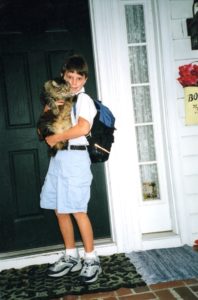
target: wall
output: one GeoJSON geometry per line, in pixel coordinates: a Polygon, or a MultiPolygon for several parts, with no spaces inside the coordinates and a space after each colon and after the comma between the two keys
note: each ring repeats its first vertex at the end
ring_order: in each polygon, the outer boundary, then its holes
{"type": "MultiPolygon", "coordinates": [[[[184,200],[187,204],[187,212],[189,220],[189,241],[193,244],[194,239],[198,238],[198,165],[198,126],[185,126],[184,95],[182,86],[176,81],[175,85],[176,91],[176,106],[177,128],[179,152],[178,153],[181,164],[181,177],[180,179],[182,184],[181,189],[183,193],[184,200]]],[[[198,61],[198,50],[191,50],[191,43],[190,38],[187,34],[186,18],[192,18],[192,10],[193,0],[170,0],[171,36],[172,40],[175,78],[178,78],[178,66],[190,63],[194,61],[198,61]]]]}

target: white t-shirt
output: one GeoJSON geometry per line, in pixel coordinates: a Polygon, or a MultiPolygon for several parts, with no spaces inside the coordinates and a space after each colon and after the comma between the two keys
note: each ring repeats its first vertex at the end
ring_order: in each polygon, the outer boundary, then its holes
{"type": "MultiPolygon", "coordinates": [[[[93,102],[93,101],[90,96],[85,93],[85,89],[83,87],[78,94],[78,96],[76,106],[76,116],[74,116],[74,114],[73,109],[71,114],[72,122],[73,125],[76,125],[77,123],[78,118],[81,117],[87,120],[90,124],[91,127],[93,123],[93,120],[97,112],[97,111],[93,102]]],[[[89,144],[85,136],[81,136],[81,137],[70,139],[69,142],[70,145],[87,145],[89,144]]]]}

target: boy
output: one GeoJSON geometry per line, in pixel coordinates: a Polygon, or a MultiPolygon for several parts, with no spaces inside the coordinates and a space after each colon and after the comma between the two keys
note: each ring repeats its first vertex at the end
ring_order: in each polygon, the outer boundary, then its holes
{"type": "MultiPolygon", "coordinates": [[[[57,217],[59,226],[64,242],[66,250],[63,256],[55,263],[48,268],[48,275],[52,277],[58,277],[72,272],[81,270],[80,275],[83,283],[91,283],[97,280],[98,276],[102,271],[99,259],[94,250],[92,225],[87,214],[87,205],[90,198],[90,188],[92,179],[92,175],[90,167],[91,163],[87,149],[88,142],[85,136],[89,133],[91,127],[96,113],[96,109],[92,100],[88,95],[84,93],[84,86],[88,77],[88,67],[83,57],[78,55],[75,55],[70,57],[62,67],[61,76],[70,83],[72,92],[78,96],[76,106],[76,113],[71,115],[73,127],[63,133],[50,136],[45,139],[48,145],[52,147],[58,142],[68,140],[69,144],[66,149],[58,151],[55,157],[51,158],[48,171],[46,177],[41,193],[41,207],[47,209],[54,209],[57,217]],[[85,251],[83,266],[75,245],[74,231],[70,213],[74,216],[80,231],[85,251]]],[[[61,100],[58,105],[62,105],[61,100]]]]}

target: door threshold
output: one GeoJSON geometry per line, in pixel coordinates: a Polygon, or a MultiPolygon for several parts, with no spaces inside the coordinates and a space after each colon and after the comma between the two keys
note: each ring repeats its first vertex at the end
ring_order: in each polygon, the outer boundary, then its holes
{"type": "MultiPolygon", "coordinates": [[[[12,252],[1,254],[0,259],[1,263],[0,264],[0,271],[7,269],[14,268],[19,269],[27,266],[41,264],[49,264],[53,263],[58,260],[64,250],[63,245],[57,245],[55,246],[45,247],[34,249],[29,249],[25,251],[20,251],[12,252]]],[[[98,255],[110,255],[118,252],[117,247],[115,243],[109,238],[105,239],[100,239],[95,241],[95,248],[98,255]]],[[[79,253],[82,258],[84,255],[84,249],[80,241],[77,245],[79,253]]]]}
{"type": "Polygon", "coordinates": [[[142,239],[143,241],[148,240],[161,238],[172,237],[174,237],[178,235],[172,231],[165,231],[161,232],[155,232],[142,234],[142,239]]]}
{"type": "MultiPolygon", "coordinates": [[[[51,254],[55,252],[64,251],[64,248],[65,250],[64,244],[57,244],[59,245],[55,245],[44,247],[34,248],[23,250],[0,253],[0,259],[18,258],[26,256],[26,257],[29,256],[43,254],[51,254]]],[[[112,243],[112,239],[110,238],[107,238],[103,239],[98,239],[94,241],[94,245],[97,246],[112,243]]],[[[76,244],[77,248],[81,248],[83,247],[82,242],[77,242],[76,244]]]]}
{"type": "Polygon", "coordinates": [[[142,250],[156,249],[163,248],[167,248],[183,246],[182,245],[181,237],[177,234],[172,231],[167,231],[165,232],[160,232],[152,233],[142,234],[142,250]]]}

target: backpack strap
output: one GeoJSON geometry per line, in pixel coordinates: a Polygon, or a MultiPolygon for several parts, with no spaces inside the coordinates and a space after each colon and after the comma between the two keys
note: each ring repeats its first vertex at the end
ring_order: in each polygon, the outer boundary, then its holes
{"type": "Polygon", "coordinates": [[[76,119],[76,105],[78,98],[79,95],[84,93],[86,92],[82,92],[77,94],[76,94],[73,99],[73,108],[74,116],[76,119]]]}
{"type": "Polygon", "coordinates": [[[78,97],[78,95],[75,95],[73,98],[73,102],[72,100],[73,104],[73,108],[74,116],[76,119],[76,105],[78,97]]]}

